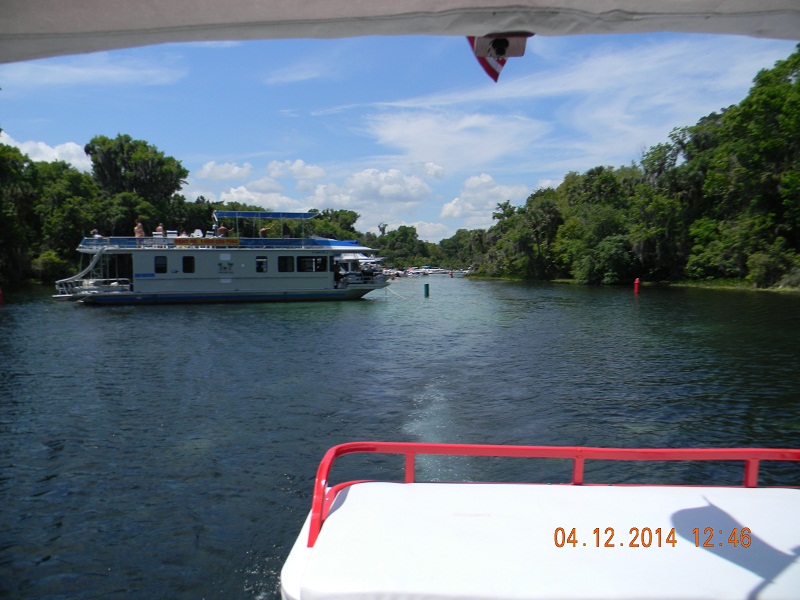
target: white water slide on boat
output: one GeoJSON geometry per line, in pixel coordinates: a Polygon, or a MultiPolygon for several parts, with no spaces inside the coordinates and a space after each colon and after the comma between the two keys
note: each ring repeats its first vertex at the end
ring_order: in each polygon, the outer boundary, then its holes
{"type": "Polygon", "coordinates": [[[768,449],[637,449],[495,446],[364,442],[333,447],[324,457],[317,472],[311,510],[280,575],[284,600],[380,599],[387,600],[656,599],[796,599],[800,596],[800,488],[758,487],[760,462],[781,460],[798,467],[800,450],[768,449]],[[433,455],[525,459],[555,459],[572,464],[571,482],[564,484],[418,482],[415,472],[417,457],[433,455]],[[585,483],[584,468],[586,461],[633,461],[645,475],[657,465],[704,461],[736,461],[745,465],[742,486],[688,485],[606,485],[585,483]],[[380,453],[394,455],[405,475],[396,481],[356,481],[333,484],[330,471],[337,459],[352,453],[380,453]]]}

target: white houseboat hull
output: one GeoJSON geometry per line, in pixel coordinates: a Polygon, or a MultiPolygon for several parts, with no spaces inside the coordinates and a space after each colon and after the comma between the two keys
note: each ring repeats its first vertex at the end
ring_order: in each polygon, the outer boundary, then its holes
{"type": "Polygon", "coordinates": [[[388,286],[388,279],[380,273],[360,266],[358,258],[371,249],[353,243],[320,238],[270,238],[186,237],[139,237],[85,238],[77,250],[91,257],[89,265],[77,275],[57,282],[55,298],[71,300],[87,304],[134,304],[220,302],[274,302],[360,299],[370,292],[388,286]]]}

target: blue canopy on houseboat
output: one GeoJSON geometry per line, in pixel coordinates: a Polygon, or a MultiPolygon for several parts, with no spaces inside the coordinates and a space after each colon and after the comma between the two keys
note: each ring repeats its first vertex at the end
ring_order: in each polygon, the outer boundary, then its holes
{"type": "Polygon", "coordinates": [[[319,213],[311,212],[282,212],[260,211],[214,211],[213,216],[216,222],[220,217],[237,218],[270,219],[309,219],[318,216],[319,213]]]}

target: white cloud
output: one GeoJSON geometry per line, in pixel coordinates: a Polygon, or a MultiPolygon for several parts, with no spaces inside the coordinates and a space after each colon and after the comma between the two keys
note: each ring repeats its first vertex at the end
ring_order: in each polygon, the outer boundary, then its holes
{"type": "Polygon", "coordinates": [[[535,190],[543,189],[552,188],[557,188],[561,184],[563,180],[549,179],[542,179],[536,182],[535,190]]]}
{"type": "Polygon", "coordinates": [[[324,168],[316,165],[311,165],[300,159],[295,160],[271,161],[268,166],[268,171],[273,178],[279,178],[287,176],[294,178],[296,182],[295,189],[301,192],[308,193],[313,192],[315,185],[315,181],[326,176],[327,174],[324,168]]]}
{"type": "Polygon", "coordinates": [[[417,166],[417,170],[421,172],[427,179],[444,179],[446,171],[444,167],[436,163],[429,161],[425,163],[417,166]]]}
{"type": "Polygon", "coordinates": [[[253,166],[249,163],[245,163],[241,166],[231,162],[219,164],[214,161],[207,162],[196,172],[195,177],[199,179],[227,180],[236,179],[241,179],[249,177],[253,166]]]}
{"type": "Polygon", "coordinates": [[[193,202],[200,196],[204,197],[207,201],[214,202],[218,201],[218,190],[207,187],[202,187],[197,185],[190,176],[181,192],[189,202],[193,202]]]}
{"type": "Polygon", "coordinates": [[[531,191],[529,187],[523,184],[513,185],[504,185],[499,183],[489,174],[483,173],[477,176],[470,176],[464,182],[459,196],[441,206],[439,218],[459,219],[463,222],[460,227],[470,229],[490,227],[493,223],[492,214],[498,204],[507,200],[516,205],[520,204],[530,195],[531,191]]]}
{"type": "Polygon", "coordinates": [[[368,119],[369,131],[379,143],[398,148],[403,151],[410,162],[436,165],[440,172],[443,168],[455,172],[484,166],[506,159],[518,159],[533,144],[547,132],[548,126],[540,121],[519,115],[507,115],[472,113],[417,112],[403,111],[395,113],[383,113],[368,119]]]}
{"type": "Polygon", "coordinates": [[[271,161],[268,166],[269,174],[273,177],[282,177],[288,174],[298,181],[302,181],[314,179],[318,179],[326,175],[325,169],[316,165],[311,165],[300,159],[293,160],[271,161]]]}
{"type": "Polygon", "coordinates": [[[457,197],[443,205],[440,211],[440,217],[447,218],[460,218],[466,212],[470,212],[475,209],[470,203],[457,197]]]}
{"type": "Polygon", "coordinates": [[[283,191],[283,186],[274,179],[270,177],[262,177],[262,178],[246,183],[246,188],[256,192],[263,193],[275,193],[283,191]]]}
{"type": "MultiPolygon", "coordinates": [[[[323,52],[313,51],[305,56],[288,55],[285,60],[279,61],[283,66],[269,72],[264,78],[264,83],[268,85],[281,85],[299,83],[315,80],[339,80],[342,76],[342,66],[349,62],[340,58],[347,43],[346,41],[335,45],[330,43],[323,52]]],[[[293,47],[287,44],[286,49],[293,47]]]]}
{"type": "Polygon", "coordinates": [[[234,188],[230,188],[219,195],[219,199],[224,202],[238,202],[260,206],[265,209],[279,211],[300,211],[307,210],[308,207],[296,200],[274,192],[265,193],[254,191],[245,186],[239,186],[234,188]]]}
{"type": "Polygon", "coordinates": [[[419,177],[412,175],[407,175],[396,169],[390,169],[386,171],[375,169],[366,169],[347,177],[346,184],[353,194],[361,198],[376,198],[403,201],[416,201],[427,196],[431,191],[429,186],[419,177]]]}
{"type": "Polygon", "coordinates": [[[186,68],[170,65],[171,60],[159,62],[153,62],[137,58],[130,58],[121,53],[103,52],[62,58],[56,58],[0,65],[0,78],[3,82],[3,88],[13,93],[18,89],[52,86],[68,86],[75,87],[89,85],[113,86],[120,85],[150,86],[171,84],[186,76],[186,68]]]}
{"type": "Polygon", "coordinates": [[[286,84],[302,82],[312,80],[330,78],[331,74],[327,72],[323,65],[311,63],[299,63],[271,71],[264,79],[264,83],[270,85],[286,84]]]}
{"type": "Polygon", "coordinates": [[[348,175],[342,183],[331,182],[317,185],[311,198],[314,206],[323,207],[378,210],[382,213],[397,211],[399,207],[406,208],[413,206],[429,196],[431,189],[422,179],[415,175],[408,175],[397,169],[382,170],[371,168],[348,175]]]}
{"type": "Polygon", "coordinates": [[[443,224],[434,222],[422,221],[417,221],[415,222],[405,224],[415,227],[419,238],[423,240],[440,240],[447,237],[448,228],[443,224]]]}
{"type": "Polygon", "coordinates": [[[82,171],[89,172],[91,168],[91,161],[84,151],[83,147],[73,142],[68,142],[54,146],[35,141],[18,142],[4,132],[0,132],[0,143],[17,148],[32,160],[46,162],[63,161],[82,171]]]}

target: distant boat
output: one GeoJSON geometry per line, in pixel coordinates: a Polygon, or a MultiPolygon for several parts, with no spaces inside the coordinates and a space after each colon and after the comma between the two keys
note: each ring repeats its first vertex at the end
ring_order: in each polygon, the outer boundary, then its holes
{"type": "MultiPolygon", "coordinates": [[[[178,236],[176,232],[156,234],[152,237],[84,237],[77,251],[91,258],[88,266],[74,276],[57,281],[55,298],[90,304],[143,304],[162,303],[348,300],[360,299],[371,291],[386,287],[389,281],[380,271],[361,265],[360,259],[372,250],[355,242],[315,237],[289,238],[244,238],[219,236],[197,230],[192,236],[178,236]]],[[[239,211],[215,211],[214,216],[215,225],[221,218],[238,219],[310,219],[318,213],[286,213],[239,211]]]]}

